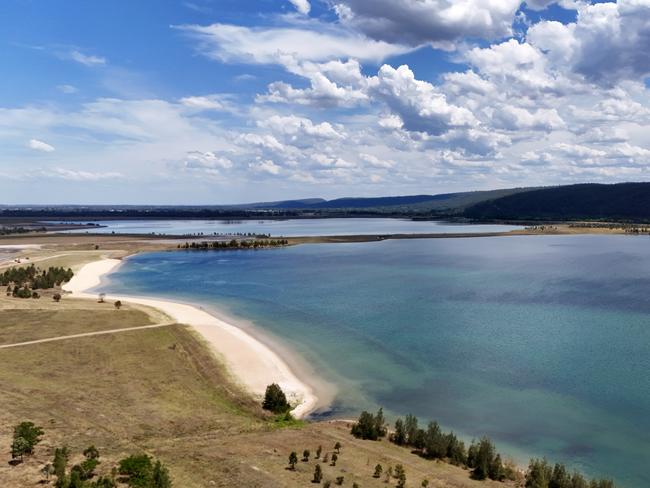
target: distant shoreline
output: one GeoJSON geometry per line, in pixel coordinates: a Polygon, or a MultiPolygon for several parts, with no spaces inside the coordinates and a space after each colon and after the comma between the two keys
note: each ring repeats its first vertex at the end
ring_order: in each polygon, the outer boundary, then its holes
{"type": "MultiPolygon", "coordinates": [[[[261,399],[267,386],[274,382],[279,384],[285,392],[291,403],[295,405],[291,414],[297,418],[304,418],[320,406],[318,397],[313,387],[297,377],[287,364],[279,355],[263,342],[244,330],[215,316],[196,306],[164,299],[111,294],[110,299],[139,304],[157,309],[178,323],[191,326],[210,346],[217,356],[221,357],[236,383],[240,385],[248,392],[261,399]]],[[[71,281],[63,286],[64,291],[69,291],[75,298],[95,299],[97,295],[89,291],[101,284],[102,278],[115,271],[124,262],[119,259],[102,259],[85,265],[77,272],[71,281]]]]}

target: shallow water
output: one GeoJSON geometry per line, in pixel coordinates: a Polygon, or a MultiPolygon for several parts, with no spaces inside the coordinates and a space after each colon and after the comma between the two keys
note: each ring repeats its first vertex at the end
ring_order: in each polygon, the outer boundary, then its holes
{"type": "Polygon", "coordinates": [[[413,413],[424,419],[436,419],[467,438],[488,434],[502,451],[525,463],[529,456],[546,456],[552,461],[561,460],[592,475],[609,475],[628,488],[650,487],[647,469],[650,455],[650,241],[647,237],[609,236],[533,236],[488,238],[387,241],[374,243],[306,245],[273,250],[216,252],[191,251],[137,255],[112,277],[107,290],[180,298],[225,307],[230,313],[253,321],[259,327],[293,346],[319,373],[340,387],[336,402],[325,415],[353,415],[363,408],[384,407],[391,415],[413,413]]]}
{"type": "MultiPolygon", "coordinates": [[[[201,234],[205,235],[246,233],[267,234],[278,237],[345,235],[391,234],[402,233],[478,233],[510,231],[521,227],[502,225],[480,225],[456,224],[433,221],[415,221],[404,219],[380,218],[333,218],[327,219],[250,220],[136,220],[86,221],[73,223],[93,223],[106,226],[91,230],[95,233],[128,233],[178,235],[189,235],[201,234]]],[[[85,233],[87,229],[68,231],[72,233],[85,233]]]]}

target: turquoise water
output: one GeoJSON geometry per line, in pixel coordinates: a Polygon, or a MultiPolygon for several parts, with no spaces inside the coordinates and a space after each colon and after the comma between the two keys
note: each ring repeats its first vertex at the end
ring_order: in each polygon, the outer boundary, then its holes
{"type": "MultiPolygon", "coordinates": [[[[177,235],[200,234],[207,235],[233,233],[245,233],[268,234],[288,237],[305,236],[416,233],[473,233],[502,232],[521,228],[516,226],[484,224],[480,225],[457,224],[434,221],[416,221],[405,219],[381,218],[333,218],[327,219],[250,220],[116,220],[91,222],[105,227],[92,229],[92,233],[129,233],[177,235]]],[[[87,229],[68,231],[72,233],[86,233],[87,229]]],[[[72,223],[89,223],[88,221],[72,223]]]]}
{"type": "Polygon", "coordinates": [[[225,307],[230,313],[253,321],[257,326],[291,344],[320,374],[340,387],[332,409],[320,415],[354,415],[361,409],[382,406],[393,415],[411,412],[424,419],[433,418],[467,438],[487,434],[495,440],[502,451],[526,463],[528,456],[547,456],[551,461],[561,460],[592,475],[609,475],[628,488],[650,487],[647,468],[650,457],[650,241],[647,237],[607,236],[540,236],[491,238],[388,241],[374,243],[309,245],[251,252],[173,252],[136,255],[113,276],[106,290],[171,297],[225,307]]]}

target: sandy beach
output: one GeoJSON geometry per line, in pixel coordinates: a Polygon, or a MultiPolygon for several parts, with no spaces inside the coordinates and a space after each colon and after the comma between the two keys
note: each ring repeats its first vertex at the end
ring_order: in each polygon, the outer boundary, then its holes
{"type": "MultiPolygon", "coordinates": [[[[241,329],[218,318],[195,306],[175,302],[167,300],[111,294],[107,299],[139,304],[156,308],[177,322],[193,327],[213,349],[224,363],[235,380],[255,396],[262,397],[267,386],[272,383],[279,384],[294,407],[291,414],[298,418],[303,418],[316,408],[318,399],[310,386],[299,380],[286,363],[269,347],[241,329]]],[[[62,288],[76,297],[94,299],[98,296],[87,292],[100,284],[103,276],[115,270],[123,262],[118,259],[104,259],[84,265],[69,282],[62,288]]]]}

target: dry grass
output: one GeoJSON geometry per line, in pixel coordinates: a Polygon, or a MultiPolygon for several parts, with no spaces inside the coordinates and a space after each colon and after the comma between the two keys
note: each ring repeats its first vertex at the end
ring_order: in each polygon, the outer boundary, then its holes
{"type": "MultiPolygon", "coordinates": [[[[348,426],[338,423],[317,423],[282,429],[266,419],[255,402],[229,382],[226,372],[199,338],[187,326],[173,326],[0,350],[0,453],[9,452],[11,427],[20,421],[31,420],[44,427],[46,434],[36,453],[21,465],[10,467],[8,455],[0,465],[0,487],[34,486],[41,478],[39,470],[51,457],[54,448],[66,443],[77,456],[88,445],[95,444],[102,452],[104,473],[123,455],[144,451],[161,458],[170,468],[176,487],[234,486],[261,487],[286,486],[310,486],[315,460],[300,464],[295,472],[285,469],[289,451],[309,448],[313,454],[319,444],[329,451],[338,440],[344,445],[337,467],[323,465],[326,480],[344,476],[348,487],[355,481],[361,486],[388,486],[371,477],[375,465],[405,465],[410,486],[418,486],[425,477],[431,481],[431,486],[468,487],[494,487],[502,484],[473,482],[466,471],[443,464],[425,461],[387,442],[358,441],[350,436],[348,426]]],[[[132,325],[143,319],[142,310],[97,311],[98,304],[82,300],[72,308],[56,310],[57,323],[65,327],[66,319],[73,323],[91,316],[112,315],[132,325]]],[[[42,327],[43,310],[12,311],[12,323],[24,334],[42,327]]]]}

